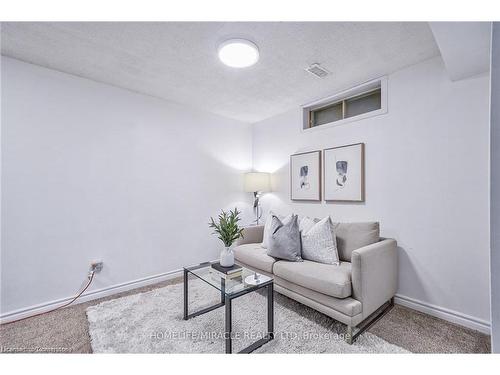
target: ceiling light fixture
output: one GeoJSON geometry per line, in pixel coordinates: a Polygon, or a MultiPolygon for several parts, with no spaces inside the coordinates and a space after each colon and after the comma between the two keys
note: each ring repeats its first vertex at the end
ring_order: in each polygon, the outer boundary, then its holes
{"type": "Polygon", "coordinates": [[[257,46],[253,43],[245,39],[230,39],[220,44],[218,48],[218,54],[219,58],[225,65],[236,68],[241,68],[248,67],[255,64],[259,58],[259,51],[257,46]]]}

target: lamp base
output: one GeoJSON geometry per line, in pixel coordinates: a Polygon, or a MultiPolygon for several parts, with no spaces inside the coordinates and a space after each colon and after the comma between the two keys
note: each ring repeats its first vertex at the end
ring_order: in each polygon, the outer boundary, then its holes
{"type": "Polygon", "coordinates": [[[251,275],[246,277],[244,281],[246,285],[257,285],[261,284],[270,280],[271,278],[267,276],[259,274],[256,273],[255,275],[251,275]]]}
{"type": "Polygon", "coordinates": [[[260,192],[254,192],[254,203],[253,205],[256,217],[256,219],[252,222],[256,224],[254,225],[259,225],[259,220],[261,219],[262,215],[262,213],[260,209],[259,199],[260,197],[260,192]]]}

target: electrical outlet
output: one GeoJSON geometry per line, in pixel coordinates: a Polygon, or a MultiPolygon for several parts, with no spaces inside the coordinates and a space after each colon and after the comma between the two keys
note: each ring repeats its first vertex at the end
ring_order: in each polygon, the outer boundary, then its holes
{"type": "Polygon", "coordinates": [[[101,271],[103,267],[103,261],[93,261],[92,263],[91,261],[90,269],[91,271],[96,272],[96,273],[101,271]]]}

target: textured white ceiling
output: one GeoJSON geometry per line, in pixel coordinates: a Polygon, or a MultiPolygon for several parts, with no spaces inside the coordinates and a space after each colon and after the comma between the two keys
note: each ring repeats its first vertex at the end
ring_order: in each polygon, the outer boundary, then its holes
{"type": "Polygon", "coordinates": [[[235,23],[219,22],[209,23],[197,22],[175,23],[78,23],[2,23],[1,46],[2,54],[39,65],[203,109],[224,116],[247,122],[256,122],[310,101],[438,55],[439,51],[427,23],[349,23],[327,22],[320,23],[250,22],[235,23]],[[235,69],[224,66],[217,58],[216,49],[219,42],[232,37],[243,37],[254,41],[260,48],[260,60],[255,66],[243,69],[235,69]],[[305,66],[318,62],[334,74],[322,79],[317,78],[304,71],[305,66]]]}

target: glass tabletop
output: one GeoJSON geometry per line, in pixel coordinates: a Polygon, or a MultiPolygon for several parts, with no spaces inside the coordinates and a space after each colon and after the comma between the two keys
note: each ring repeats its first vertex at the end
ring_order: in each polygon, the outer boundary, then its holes
{"type": "Polygon", "coordinates": [[[217,262],[206,262],[196,265],[183,267],[188,273],[193,275],[211,285],[222,292],[229,295],[235,294],[244,291],[249,291],[249,289],[257,289],[272,282],[274,278],[261,274],[257,273],[258,280],[255,281],[256,272],[242,266],[242,271],[240,275],[232,278],[225,279],[222,277],[213,269],[211,265],[217,262]]]}

